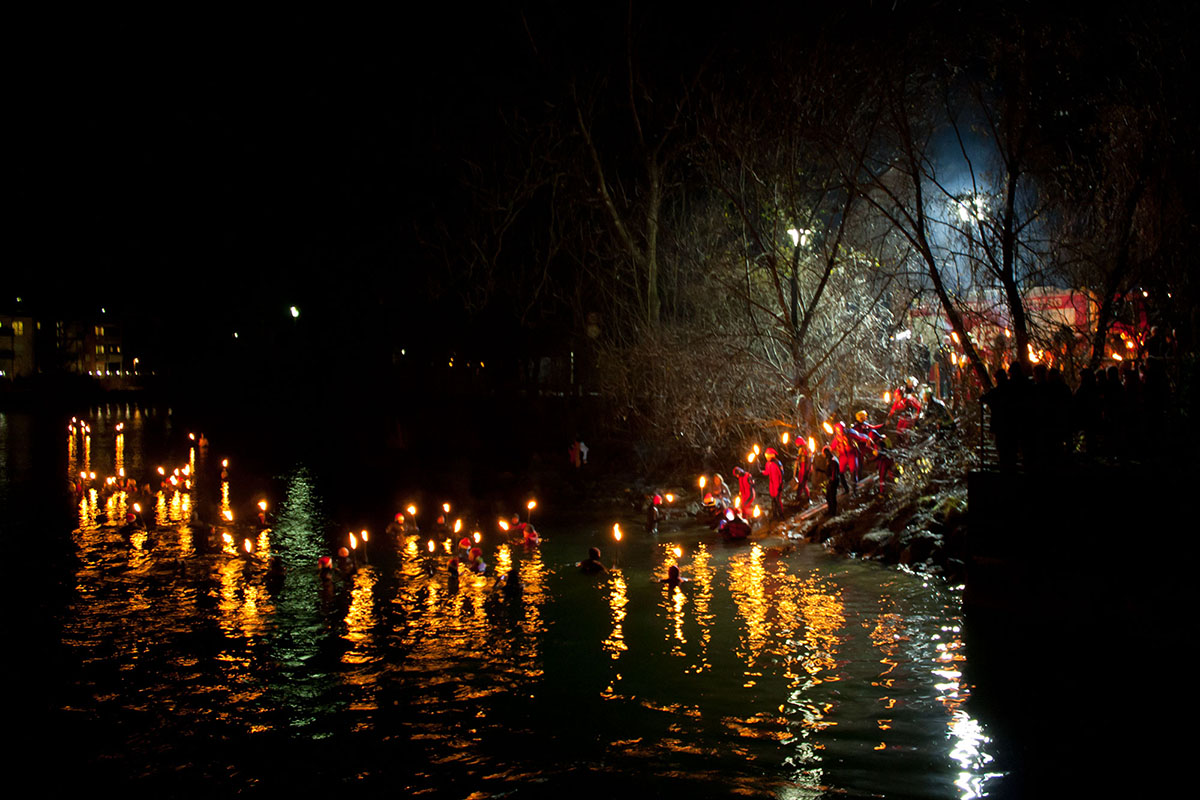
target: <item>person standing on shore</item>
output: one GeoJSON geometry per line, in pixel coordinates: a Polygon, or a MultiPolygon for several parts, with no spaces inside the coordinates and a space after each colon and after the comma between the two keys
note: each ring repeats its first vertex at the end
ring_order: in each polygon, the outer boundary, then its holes
{"type": "Polygon", "coordinates": [[[773,448],[767,448],[765,452],[765,463],[762,471],[768,478],[768,489],[771,500],[771,521],[779,521],[783,519],[784,513],[781,501],[781,495],[783,479],[782,469],[779,463],[777,451],[773,448]]]}

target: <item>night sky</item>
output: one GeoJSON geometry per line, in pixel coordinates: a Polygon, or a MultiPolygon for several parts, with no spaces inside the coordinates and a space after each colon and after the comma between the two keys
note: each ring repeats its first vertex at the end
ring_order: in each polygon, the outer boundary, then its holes
{"type": "MultiPolygon", "coordinates": [[[[16,176],[9,289],[39,313],[93,313],[102,305],[151,339],[182,324],[203,340],[285,319],[291,304],[324,327],[347,328],[379,308],[402,308],[415,327],[457,324],[455,300],[438,295],[439,254],[421,244],[435,227],[453,230],[465,207],[459,177],[464,160],[486,162],[500,133],[500,113],[533,115],[561,98],[570,80],[594,86],[622,63],[625,5],[594,12],[502,3],[485,11],[467,5],[383,16],[315,13],[105,13],[71,17],[44,13],[17,18],[10,27],[13,105],[9,171],[16,176]]],[[[633,13],[646,75],[679,75],[718,52],[717,68],[729,70],[779,36],[849,40],[916,36],[987,23],[947,3],[855,3],[847,7],[755,5],[715,11],[659,4],[633,13]]]]}

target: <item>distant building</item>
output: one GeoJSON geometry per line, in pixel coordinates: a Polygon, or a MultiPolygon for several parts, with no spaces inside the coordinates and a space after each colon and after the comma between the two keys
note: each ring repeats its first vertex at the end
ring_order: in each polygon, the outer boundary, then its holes
{"type": "Polygon", "coordinates": [[[35,326],[34,319],[28,316],[0,314],[0,378],[27,377],[35,372],[35,353],[34,342],[35,326]]]}

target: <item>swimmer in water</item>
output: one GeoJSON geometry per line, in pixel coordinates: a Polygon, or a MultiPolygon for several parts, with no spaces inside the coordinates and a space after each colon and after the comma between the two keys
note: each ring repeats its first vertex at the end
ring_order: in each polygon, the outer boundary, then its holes
{"type": "Polygon", "coordinates": [[[500,592],[509,597],[517,597],[521,595],[523,589],[518,570],[514,567],[507,573],[500,576],[497,580],[493,587],[493,592],[500,592]]]}
{"type": "Polygon", "coordinates": [[[585,574],[602,574],[608,571],[604,564],[600,561],[601,555],[599,548],[593,547],[589,549],[587,559],[578,563],[579,570],[585,574]]]}
{"type": "Polygon", "coordinates": [[[671,565],[668,570],[668,576],[660,581],[661,583],[666,584],[671,588],[675,588],[688,580],[685,578],[681,577],[679,567],[676,565],[671,565]]]}

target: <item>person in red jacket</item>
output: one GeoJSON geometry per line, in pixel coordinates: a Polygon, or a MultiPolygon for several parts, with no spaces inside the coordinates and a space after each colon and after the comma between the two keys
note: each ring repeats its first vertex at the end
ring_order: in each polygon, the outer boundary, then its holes
{"type": "Polygon", "coordinates": [[[921,411],[921,406],[914,394],[915,389],[911,386],[905,386],[902,390],[898,390],[888,416],[889,421],[893,417],[897,417],[897,430],[902,433],[915,423],[921,411]]]}
{"type": "Polygon", "coordinates": [[[837,457],[840,469],[840,480],[843,487],[852,494],[856,493],[858,467],[857,462],[857,451],[847,434],[844,424],[840,421],[833,423],[834,432],[830,445],[837,457]]]}
{"type": "Polygon", "coordinates": [[[812,501],[808,483],[812,472],[812,462],[807,447],[801,442],[794,466],[793,481],[796,485],[796,501],[806,506],[812,501]]]}
{"type": "Polygon", "coordinates": [[[783,480],[783,473],[778,458],[777,451],[773,448],[767,448],[765,452],[765,463],[763,467],[763,473],[768,477],[768,489],[771,500],[771,521],[777,521],[782,519],[784,515],[781,499],[781,495],[783,480]]]}
{"type": "Polygon", "coordinates": [[[755,498],[755,492],[753,478],[751,474],[739,466],[733,468],[733,476],[738,480],[740,503],[737,508],[739,515],[748,520],[752,517],[753,502],[755,498]]]}
{"type": "Polygon", "coordinates": [[[883,424],[871,424],[867,422],[868,414],[864,409],[856,413],[856,421],[851,427],[851,431],[859,437],[860,449],[864,455],[869,452],[875,457],[878,470],[878,479],[877,490],[880,495],[884,494],[884,488],[894,462],[887,450],[888,444],[887,438],[882,433],[883,424]]]}

